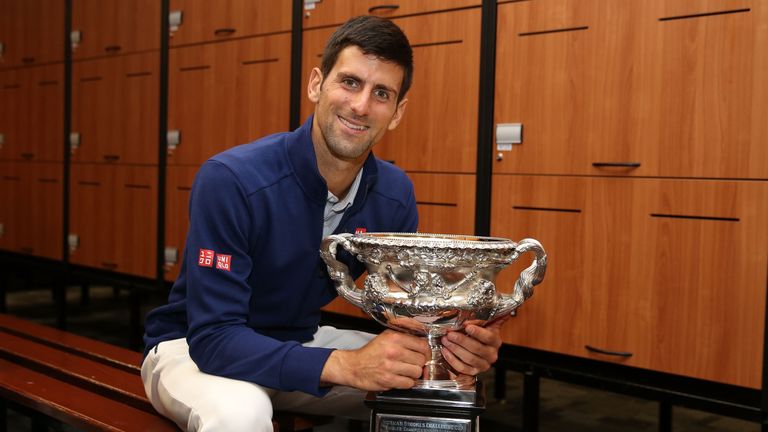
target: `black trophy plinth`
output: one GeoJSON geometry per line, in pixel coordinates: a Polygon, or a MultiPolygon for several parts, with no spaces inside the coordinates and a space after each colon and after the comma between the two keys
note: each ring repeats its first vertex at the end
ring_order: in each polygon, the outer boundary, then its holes
{"type": "Polygon", "coordinates": [[[366,405],[372,409],[370,432],[414,432],[429,431],[452,432],[475,432],[479,430],[479,416],[485,409],[485,392],[482,382],[478,381],[474,390],[413,389],[405,390],[392,390],[384,392],[369,392],[365,399],[366,405]]]}

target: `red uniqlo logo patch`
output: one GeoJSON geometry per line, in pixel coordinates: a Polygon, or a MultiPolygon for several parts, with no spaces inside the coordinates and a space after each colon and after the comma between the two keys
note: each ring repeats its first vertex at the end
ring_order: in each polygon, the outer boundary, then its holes
{"type": "Polygon", "coordinates": [[[362,234],[367,232],[367,230],[368,229],[359,227],[355,229],[355,234],[362,234]]]}
{"type": "Polygon", "coordinates": [[[218,254],[220,255],[216,255],[216,268],[222,270],[231,271],[231,255],[224,255],[218,254]]]}
{"type": "Polygon", "coordinates": [[[214,255],[214,250],[200,249],[199,253],[198,262],[198,266],[208,267],[212,267],[213,263],[214,255]]]}

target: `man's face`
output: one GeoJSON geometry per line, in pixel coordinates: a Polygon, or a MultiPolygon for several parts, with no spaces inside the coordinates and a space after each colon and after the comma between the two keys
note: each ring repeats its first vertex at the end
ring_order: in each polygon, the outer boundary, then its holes
{"type": "Polygon", "coordinates": [[[334,157],[350,161],[366,157],[373,145],[380,140],[386,131],[393,129],[398,125],[404,111],[407,100],[397,101],[404,74],[403,68],[395,63],[382,61],[373,56],[366,55],[356,46],[349,46],[341,51],[334,66],[327,77],[323,77],[321,71],[317,68],[313,69],[308,88],[309,99],[316,103],[315,114],[316,130],[313,130],[313,138],[324,142],[314,144],[323,144],[334,157]]]}

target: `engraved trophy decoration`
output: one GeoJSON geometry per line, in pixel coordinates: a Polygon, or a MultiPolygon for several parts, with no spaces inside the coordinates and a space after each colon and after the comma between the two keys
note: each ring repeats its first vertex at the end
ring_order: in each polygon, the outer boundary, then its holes
{"type": "Polygon", "coordinates": [[[440,338],[449,331],[461,331],[468,324],[482,325],[511,313],[532,295],[534,286],[541,282],[545,274],[547,257],[539,241],[525,238],[518,243],[505,238],[418,233],[364,233],[331,235],[323,240],[320,253],[340,295],[366,312],[378,322],[392,329],[426,337],[432,352],[432,358],[425,364],[422,377],[412,389],[370,393],[365,402],[372,407],[371,430],[382,431],[445,429],[455,431],[478,430],[477,417],[484,408],[484,395],[475,377],[455,374],[442,356],[440,338]],[[532,264],[522,271],[510,295],[498,293],[494,283],[498,273],[522,254],[529,251],[535,254],[532,264]],[[338,245],[365,264],[368,273],[362,290],[355,285],[347,266],[336,259],[338,245]]]}

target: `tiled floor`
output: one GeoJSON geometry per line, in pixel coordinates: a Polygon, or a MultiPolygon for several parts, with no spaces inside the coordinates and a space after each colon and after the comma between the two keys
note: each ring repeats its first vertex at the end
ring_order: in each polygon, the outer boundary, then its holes
{"type": "MultiPolygon", "coordinates": [[[[542,432],[559,432],[614,431],[629,432],[658,431],[657,419],[658,403],[546,379],[541,380],[539,425],[542,432]]],[[[119,345],[126,345],[128,333],[128,314],[126,293],[116,295],[109,287],[92,287],[91,292],[91,303],[87,306],[80,306],[79,288],[73,287],[68,292],[69,318],[69,330],[84,335],[119,345]]],[[[486,412],[481,416],[481,428],[483,432],[509,431],[520,431],[522,418],[521,406],[522,378],[519,373],[507,373],[507,399],[503,401],[496,400],[489,394],[486,412]]],[[[758,432],[760,428],[758,424],[702,412],[675,407],[673,417],[673,431],[678,432],[758,432]]],[[[11,291],[7,296],[8,312],[49,325],[55,324],[50,290],[27,290],[11,291]]],[[[29,430],[28,420],[20,416],[10,415],[8,432],[19,432],[29,430]]],[[[347,423],[340,421],[315,430],[321,432],[348,431],[347,423]]],[[[491,372],[481,377],[488,382],[488,389],[492,388],[493,376],[491,372]]],[[[63,431],[73,431],[69,428],[61,427],[63,431]]]]}

